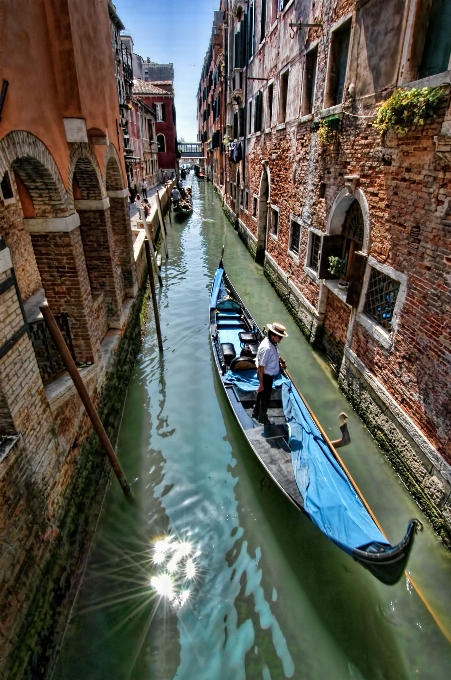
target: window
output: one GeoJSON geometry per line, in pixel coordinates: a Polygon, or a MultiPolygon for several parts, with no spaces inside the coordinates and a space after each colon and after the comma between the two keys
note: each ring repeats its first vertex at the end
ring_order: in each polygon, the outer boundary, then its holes
{"type": "Polygon", "coordinates": [[[301,228],[299,223],[295,220],[291,219],[290,229],[290,233],[289,250],[295,254],[299,256],[300,238],[300,230],[301,228]]]}
{"type": "Polygon", "coordinates": [[[239,116],[239,135],[240,137],[244,137],[245,133],[245,108],[244,106],[240,108],[238,112],[239,116]]]}
{"type": "Polygon", "coordinates": [[[273,103],[274,87],[272,82],[268,87],[268,122],[267,120],[268,125],[266,125],[270,128],[272,123],[272,119],[273,103]]]}
{"type": "Polygon", "coordinates": [[[307,51],[305,62],[304,83],[302,105],[301,112],[302,110],[302,115],[309,115],[313,110],[316,81],[317,66],[318,52],[318,48],[316,47],[308,52],[307,51]]]}
{"type": "Polygon", "coordinates": [[[287,98],[288,90],[289,72],[289,68],[283,73],[281,74],[280,81],[279,109],[279,115],[278,122],[281,123],[285,122],[286,118],[287,108],[287,98]]]}
{"type": "Polygon", "coordinates": [[[400,287],[400,283],[379,270],[372,268],[368,285],[364,309],[364,313],[386,329],[387,331],[391,332],[393,327],[393,315],[400,287]]]}
{"type": "Polygon", "coordinates": [[[249,101],[248,113],[249,111],[248,122],[248,134],[251,134],[252,132],[252,100],[249,101]]]}
{"type": "Polygon", "coordinates": [[[257,95],[255,101],[254,125],[254,132],[260,132],[262,128],[262,92],[260,91],[257,95]]]}
{"type": "Polygon", "coordinates": [[[344,261],[344,267],[345,279],[348,280],[352,268],[354,253],[358,251],[362,248],[364,236],[364,226],[363,215],[358,201],[355,199],[347,210],[342,230],[343,238],[343,245],[341,257],[344,261]]]}
{"type": "Polygon", "coordinates": [[[267,0],[262,0],[261,5],[261,21],[260,40],[261,43],[264,40],[266,32],[266,28],[267,8],[267,0]]]}
{"type": "Polygon", "coordinates": [[[0,184],[1,194],[1,198],[5,201],[9,200],[14,198],[14,194],[8,170],[6,171],[0,184]]]}
{"type": "Polygon", "coordinates": [[[423,51],[419,69],[418,77],[422,78],[446,71],[449,67],[451,48],[451,0],[432,0],[428,20],[423,23],[427,26],[423,51]]]}
{"type": "Polygon", "coordinates": [[[321,244],[321,236],[313,232],[310,232],[310,254],[308,266],[317,273],[318,269],[320,256],[321,244]]]}
{"type": "Polygon", "coordinates": [[[238,138],[239,134],[238,123],[239,125],[239,116],[238,112],[235,112],[233,118],[233,138],[236,139],[238,138]]]}
{"type": "Polygon", "coordinates": [[[246,211],[248,211],[249,203],[249,192],[247,189],[245,192],[244,203],[244,207],[246,211]]]}
{"type": "Polygon", "coordinates": [[[277,238],[278,234],[279,218],[279,208],[275,207],[276,206],[271,206],[271,218],[270,233],[273,237],[277,238]]]}
{"type": "Polygon", "coordinates": [[[156,122],[164,122],[165,120],[165,107],[164,103],[155,103],[156,115],[156,122]]]}
{"type": "Polygon", "coordinates": [[[349,20],[332,32],[331,44],[329,58],[327,92],[325,102],[326,108],[340,104],[343,99],[346,76],[349,47],[350,42],[351,20],[349,20]]]}
{"type": "Polygon", "coordinates": [[[248,25],[247,48],[247,57],[249,61],[253,57],[254,51],[255,30],[254,23],[255,23],[254,18],[254,3],[249,7],[248,14],[248,25]]]}
{"type": "Polygon", "coordinates": [[[272,24],[276,21],[278,12],[278,8],[280,1],[281,0],[271,0],[272,7],[271,16],[271,22],[272,24]]]}
{"type": "Polygon", "coordinates": [[[258,197],[253,195],[252,217],[257,217],[257,211],[258,201],[258,197]]]}
{"type": "Polygon", "coordinates": [[[157,136],[157,140],[158,152],[164,152],[166,151],[165,138],[163,134],[158,134],[157,136]]]}

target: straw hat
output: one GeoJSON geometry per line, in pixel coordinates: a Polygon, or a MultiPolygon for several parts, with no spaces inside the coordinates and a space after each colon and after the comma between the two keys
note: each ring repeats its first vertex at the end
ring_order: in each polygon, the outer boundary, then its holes
{"type": "Polygon", "coordinates": [[[267,324],[267,329],[271,332],[280,336],[284,338],[289,336],[286,332],[286,329],[282,324],[275,322],[271,324],[267,324]]]}

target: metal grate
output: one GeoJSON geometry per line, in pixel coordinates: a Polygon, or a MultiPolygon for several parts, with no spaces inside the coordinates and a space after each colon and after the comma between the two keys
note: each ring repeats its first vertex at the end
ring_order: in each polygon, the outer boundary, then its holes
{"type": "Polygon", "coordinates": [[[310,268],[317,272],[319,263],[321,243],[321,238],[319,235],[312,232],[311,235],[311,249],[310,262],[309,264],[310,268]]]}
{"type": "Polygon", "coordinates": [[[364,234],[364,224],[362,211],[357,200],[354,200],[350,207],[347,210],[343,226],[342,232],[345,237],[355,241],[361,246],[363,242],[364,234]]]}
{"type": "MultiPolygon", "coordinates": [[[[39,319],[29,323],[30,336],[40,372],[44,385],[50,383],[56,376],[66,368],[63,362],[59,351],[54,343],[44,320],[39,319]]],[[[72,355],[75,360],[75,357],[70,329],[69,318],[67,312],[59,315],[55,315],[55,320],[72,355]]]]}
{"type": "Polygon", "coordinates": [[[395,307],[400,285],[399,283],[378,270],[373,268],[371,272],[364,309],[364,313],[366,314],[386,329],[391,332],[392,328],[393,313],[395,307]]]}
{"type": "Polygon", "coordinates": [[[290,250],[294,253],[298,255],[299,254],[300,238],[300,224],[293,220],[291,222],[291,231],[290,246],[290,250]]]}

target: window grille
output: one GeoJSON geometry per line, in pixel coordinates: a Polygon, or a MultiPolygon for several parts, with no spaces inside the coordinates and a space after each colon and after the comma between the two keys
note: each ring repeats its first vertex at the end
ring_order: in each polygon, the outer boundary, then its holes
{"type": "Polygon", "coordinates": [[[300,224],[292,219],[291,223],[290,246],[290,250],[297,255],[299,254],[300,238],[300,224]]]}
{"type": "Polygon", "coordinates": [[[257,197],[253,197],[253,203],[252,216],[255,217],[257,216],[257,197]]]}
{"type": "Polygon", "coordinates": [[[321,238],[318,234],[311,232],[311,245],[310,260],[309,264],[310,268],[316,272],[318,271],[319,260],[320,256],[321,242],[321,238]]]}
{"type": "Polygon", "coordinates": [[[371,273],[367,291],[364,309],[364,313],[381,325],[390,332],[392,332],[393,314],[400,286],[399,282],[391,278],[373,267],[371,273]]]}
{"type": "Polygon", "coordinates": [[[345,237],[356,241],[359,245],[360,248],[363,243],[364,233],[364,226],[363,215],[359,204],[357,200],[354,200],[350,207],[348,208],[343,226],[342,232],[345,237]]]}

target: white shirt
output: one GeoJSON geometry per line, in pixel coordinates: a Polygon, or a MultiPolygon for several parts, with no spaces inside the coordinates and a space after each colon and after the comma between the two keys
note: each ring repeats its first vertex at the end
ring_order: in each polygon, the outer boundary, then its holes
{"type": "Polygon", "coordinates": [[[258,367],[263,366],[265,374],[273,376],[277,375],[280,371],[279,358],[279,354],[277,346],[275,345],[266,337],[261,343],[258,349],[256,362],[258,367]]]}

